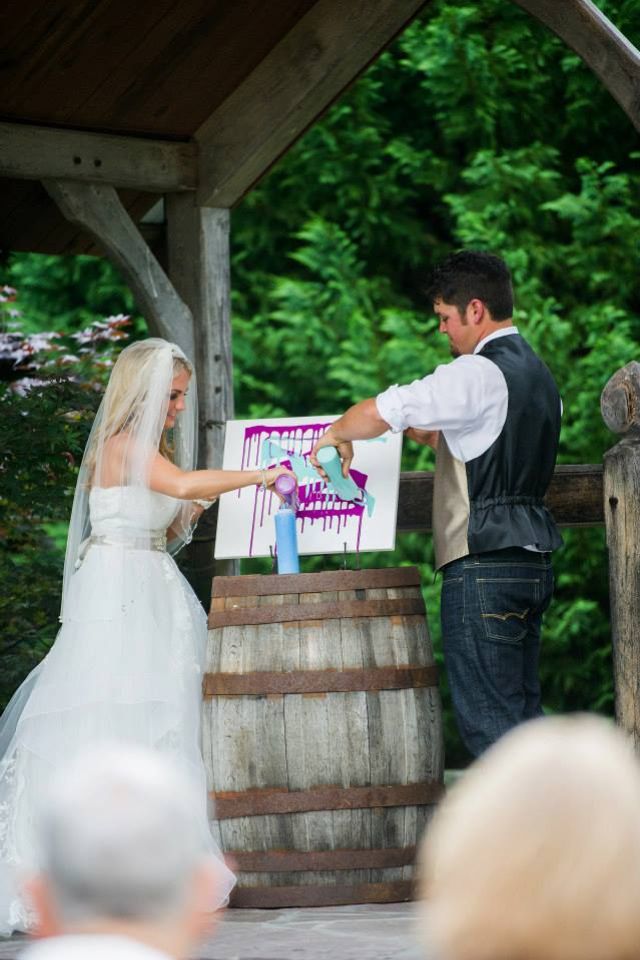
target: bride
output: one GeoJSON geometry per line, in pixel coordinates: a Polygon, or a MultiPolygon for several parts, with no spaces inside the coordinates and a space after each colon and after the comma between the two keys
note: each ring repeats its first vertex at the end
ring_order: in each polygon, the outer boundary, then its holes
{"type": "MultiPolygon", "coordinates": [[[[60,629],[52,649],[16,692],[0,721],[0,861],[16,875],[38,868],[32,830],[38,800],[54,768],[94,741],[115,740],[140,743],[171,755],[184,765],[200,786],[202,844],[218,856],[207,818],[206,779],[199,741],[201,678],[207,633],[205,613],[169,554],[189,540],[196,517],[220,494],[258,483],[271,488],[286,468],[241,471],[195,470],[197,414],[196,390],[192,366],[177,345],[153,338],[131,344],[118,356],[90,434],[78,476],[66,550],[60,629]]],[[[17,894],[0,903],[0,934],[29,929],[34,922],[27,902],[17,894]]],[[[235,880],[226,868],[225,901],[235,880]]]]}

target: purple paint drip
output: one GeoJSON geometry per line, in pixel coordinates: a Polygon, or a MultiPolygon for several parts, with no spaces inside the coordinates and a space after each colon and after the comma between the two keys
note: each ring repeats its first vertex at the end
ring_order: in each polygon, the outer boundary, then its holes
{"type": "MultiPolygon", "coordinates": [[[[333,529],[334,517],[338,534],[352,518],[357,518],[356,552],[360,549],[363,519],[366,506],[363,499],[362,503],[341,500],[334,494],[328,494],[323,481],[319,480],[314,483],[303,483],[298,489],[298,515],[303,533],[307,519],[312,526],[322,520],[322,530],[333,529]]],[[[308,424],[303,427],[285,424],[277,426],[258,424],[245,428],[242,455],[242,469],[251,465],[258,466],[263,441],[277,434],[283,447],[285,438],[290,440],[290,446],[301,448],[301,440],[311,431],[311,436],[307,439],[308,449],[295,455],[306,458],[317,441],[330,425],[331,421],[308,424]]],[[[274,497],[270,491],[256,487],[254,493],[254,500],[249,549],[249,556],[253,555],[257,516],[259,511],[258,527],[263,528],[265,521],[265,509],[267,517],[272,515],[274,497]],[[263,500],[258,510],[258,497],[263,500]]],[[[354,482],[364,493],[368,476],[354,469],[349,472],[354,482]]],[[[279,463],[291,469],[291,461],[282,458],[279,463]]],[[[289,454],[294,454],[296,450],[289,450],[289,454]]]]}

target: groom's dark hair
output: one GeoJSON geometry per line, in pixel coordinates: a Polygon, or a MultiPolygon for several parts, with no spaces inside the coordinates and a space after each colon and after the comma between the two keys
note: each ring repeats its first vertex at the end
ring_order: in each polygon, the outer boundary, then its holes
{"type": "Polygon", "coordinates": [[[436,266],[428,282],[426,292],[432,303],[438,299],[456,306],[462,314],[472,299],[481,300],[489,310],[494,321],[502,321],[511,319],[513,312],[513,293],[511,275],[506,263],[499,257],[483,251],[462,250],[449,256],[436,266]]]}

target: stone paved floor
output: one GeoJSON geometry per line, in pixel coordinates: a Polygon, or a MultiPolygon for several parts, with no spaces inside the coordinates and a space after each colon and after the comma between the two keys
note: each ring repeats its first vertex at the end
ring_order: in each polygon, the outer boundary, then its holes
{"type": "MultiPolygon", "coordinates": [[[[269,910],[227,910],[211,939],[194,955],[200,960],[344,960],[421,960],[423,955],[413,933],[414,904],[390,904],[269,910]]],[[[26,938],[17,935],[8,940],[0,940],[0,957],[4,960],[18,956],[26,938]]]]}

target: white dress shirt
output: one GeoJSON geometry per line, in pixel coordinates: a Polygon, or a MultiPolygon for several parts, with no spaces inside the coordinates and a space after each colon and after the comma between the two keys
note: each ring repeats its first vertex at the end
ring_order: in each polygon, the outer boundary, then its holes
{"type": "Polygon", "coordinates": [[[393,432],[399,432],[411,427],[427,430],[441,430],[453,457],[465,463],[483,454],[499,436],[506,420],[508,404],[508,389],[504,375],[494,362],[481,355],[480,351],[492,340],[519,333],[515,325],[492,333],[479,342],[473,354],[461,356],[446,364],[438,366],[433,373],[404,386],[393,385],[376,397],[376,404],[380,417],[387,422],[393,432]]]}

